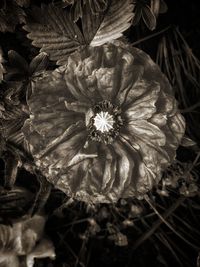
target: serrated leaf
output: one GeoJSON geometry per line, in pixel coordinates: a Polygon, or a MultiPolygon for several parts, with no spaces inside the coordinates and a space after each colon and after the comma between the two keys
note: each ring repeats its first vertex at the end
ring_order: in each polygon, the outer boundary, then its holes
{"type": "Polygon", "coordinates": [[[156,28],[156,18],[152,11],[148,5],[145,5],[142,9],[142,17],[147,27],[152,31],[156,28]]]}
{"type": "MultiPolygon", "coordinates": [[[[85,21],[83,17],[83,26],[84,34],[87,34],[91,29],[91,32],[95,33],[90,43],[91,46],[98,46],[102,45],[107,42],[117,39],[122,36],[122,33],[130,27],[133,16],[133,9],[134,5],[131,2],[131,0],[123,0],[125,1],[117,0],[111,0],[110,5],[104,14],[100,14],[97,16],[88,14],[87,10],[84,11],[85,21]],[[87,23],[87,27],[85,26],[87,23]]],[[[88,39],[87,37],[86,35],[86,39],[88,39]]]]}
{"type": "Polygon", "coordinates": [[[44,5],[38,10],[40,14],[36,15],[37,21],[35,22],[28,22],[23,28],[29,32],[28,37],[34,42],[32,42],[34,46],[41,48],[40,51],[48,53],[50,55],[50,59],[57,61],[57,64],[61,65],[66,62],[66,60],[70,54],[74,52],[78,49],[83,48],[85,44],[84,38],[80,31],[78,27],[72,20],[68,12],[67,11],[52,5],[44,5]],[[39,15],[42,18],[38,18],[39,15]]]}
{"type": "Polygon", "coordinates": [[[103,12],[107,10],[109,0],[71,0],[73,1],[68,0],[63,2],[63,7],[69,6],[67,5],[72,5],[71,9],[71,13],[74,21],[78,21],[79,18],[82,18],[84,5],[88,5],[87,6],[88,11],[94,15],[98,15],[98,14],[103,12]]]}
{"type": "Polygon", "coordinates": [[[106,10],[108,5],[108,0],[89,0],[90,8],[93,14],[97,14],[106,10]]]}
{"type": "Polygon", "coordinates": [[[83,12],[82,8],[82,4],[81,0],[76,1],[75,3],[73,3],[70,11],[72,15],[73,21],[76,22],[77,22],[79,18],[82,18],[82,14],[83,12]]]}
{"type": "MultiPolygon", "coordinates": [[[[122,34],[131,24],[130,20],[133,18],[133,5],[130,0],[121,1],[119,0],[112,0],[109,7],[105,12],[95,15],[90,12],[89,1],[85,1],[84,8],[82,15],[82,23],[83,35],[80,31],[76,23],[72,21],[71,16],[69,12],[53,5],[44,5],[39,9],[37,8],[32,14],[36,21],[32,22],[28,22],[23,28],[29,32],[28,37],[33,40],[32,44],[41,48],[40,51],[48,53],[50,55],[50,59],[57,61],[58,66],[59,65],[65,64],[69,55],[79,49],[83,48],[87,45],[98,46],[118,38],[122,36],[122,34]]],[[[103,4],[103,0],[99,1],[103,4]]]]}

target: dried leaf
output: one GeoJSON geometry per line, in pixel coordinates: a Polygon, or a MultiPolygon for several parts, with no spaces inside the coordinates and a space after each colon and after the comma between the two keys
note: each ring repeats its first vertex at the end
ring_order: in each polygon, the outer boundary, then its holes
{"type": "Polygon", "coordinates": [[[152,11],[148,5],[145,5],[142,9],[142,17],[147,27],[152,31],[155,29],[156,25],[156,18],[152,11]]]}
{"type": "Polygon", "coordinates": [[[181,145],[185,147],[190,147],[195,146],[198,144],[191,139],[185,136],[184,136],[181,141],[181,145]]]}
{"type": "Polygon", "coordinates": [[[33,59],[30,64],[29,66],[29,70],[30,74],[37,74],[43,71],[47,68],[49,62],[48,57],[48,55],[44,52],[41,53],[34,58],[33,59]]]}
{"type": "Polygon", "coordinates": [[[68,55],[81,48],[85,45],[84,39],[77,25],[72,21],[68,12],[67,11],[52,5],[42,5],[41,9],[34,9],[33,15],[37,21],[35,22],[29,22],[23,27],[26,31],[31,32],[27,35],[33,41],[33,45],[41,48],[40,51],[45,52],[49,54],[51,59],[57,61],[57,64],[63,64],[67,60],[68,55]],[[36,11],[39,14],[35,14],[36,11]]]}
{"type": "Polygon", "coordinates": [[[128,241],[127,236],[121,233],[122,232],[116,232],[118,233],[109,236],[108,238],[111,240],[113,240],[116,246],[126,246],[128,245],[128,241]]]}

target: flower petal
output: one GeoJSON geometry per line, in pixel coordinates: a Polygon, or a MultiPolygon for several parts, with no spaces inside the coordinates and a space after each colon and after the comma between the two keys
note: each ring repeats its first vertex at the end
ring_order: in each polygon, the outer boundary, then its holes
{"type": "Polygon", "coordinates": [[[117,164],[116,155],[112,148],[113,147],[108,147],[106,148],[105,149],[105,163],[103,175],[102,181],[102,185],[101,190],[105,193],[109,193],[110,190],[112,190],[114,181],[115,181],[115,177],[117,168],[117,164]]]}
{"type": "Polygon", "coordinates": [[[86,114],[87,112],[90,107],[87,103],[77,102],[79,101],[75,102],[70,102],[72,103],[65,101],[64,100],[65,105],[68,110],[80,113],[82,113],[86,114]]]}
{"type": "Polygon", "coordinates": [[[114,149],[118,156],[117,169],[115,180],[113,184],[113,190],[111,191],[114,191],[116,195],[116,199],[118,195],[124,196],[123,195],[123,193],[128,186],[130,186],[133,174],[133,169],[134,169],[136,177],[137,177],[137,167],[138,167],[136,163],[131,155],[130,151],[128,152],[126,148],[123,144],[123,142],[115,142],[113,145],[114,149]]]}
{"type": "Polygon", "coordinates": [[[139,120],[141,121],[131,121],[127,126],[128,131],[134,136],[139,139],[144,140],[148,143],[155,146],[164,146],[166,142],[166,138],[164,133],[156,126],[149,122],[144,120],[139,120]]]}
{"type": "Polygon", "coordinates": [[[125,113],[126,118],[128,122],[131,121],[149,119],[156,111],[156,103],[159,96],[160,88],[159,84],[152,85],[152,89],[147,92],[146,92],[135,101],[133,101],[130,105],[129,103],[129,107],[125,113]]]}
{"type": "Polygon", "coordinates": [[[27,267],[33,267],[34,265],[34,259],[45,258],[49,257],[51,259],[55,259],[56,255],[55,253],[55,249],[52,242],[48,239],[42,239],[36,246],[31,253],[27,255],[26,261],[27,267]]]}
{"type": "Polygon", "coordinates": [[[53,72],[47,71],[46,71],[41,79],[37,79],[37,81],[33,83],[32,84],[32,91],[31,96],[27,101],[31,112],[35,113],[39,112],[40,113],[41,108],[50,107],[48,106],[53,106],[56,104],[64,102],[64,100],[70,100],[71,102],[75,100],[73,96],[70,92],[66,86],[65,82],[59,72],[57,70],[53,72]]]}

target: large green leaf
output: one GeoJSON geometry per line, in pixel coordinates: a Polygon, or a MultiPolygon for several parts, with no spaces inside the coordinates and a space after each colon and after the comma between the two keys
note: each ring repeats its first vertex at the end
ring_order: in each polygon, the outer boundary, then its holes
{"type": "Polygon", "coordinates": [[[83,34],[75,21],[74,22],[69,11],[53,5],[44,5],[40,8],[35,8],[32,14],[34,21],[28,21],[24,27],[25,30],[29,32],[28,37],[32,40],[33,45],[41,48],[40,51],[48,53],[51,59],[56,61],[60,65],[65,64],[69,55],[79,49],[83,49],[86,45],[97,46],[121,37],[123,32],[131,25],[130,21],[133,16],[133,5],[130,0],[111,0],[108,8],[104,11],[97,14],[92,13],[89,7],[90,2],[86,1],[82,11],[83,12],[81,20],[83,34]]]}

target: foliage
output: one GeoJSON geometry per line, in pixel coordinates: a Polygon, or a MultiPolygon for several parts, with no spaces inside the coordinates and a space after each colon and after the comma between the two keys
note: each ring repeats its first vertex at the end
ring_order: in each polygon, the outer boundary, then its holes
{"type": "Polygon", "coordinates": [[[81,23],[83,32],[81,32],[77,24],[72,19],[68,11],[61,8],[50,5],[46,6],[42,5],[41,9],[35,7],[32,14],[37,22],[28,22],[24,27],[25,30],[29,31],[28,37],[33,40],[33,46],[42,47],[40,51],[48,53],[52,60],[56,60],[59,65],[65,64],[69,55],[77,50],[83,49],[88,43],[92,46],[98,46],[114,39],[116,39],[122,36],[122,32],[126,30],[130,25],[130,21],[133,15],[132,10],[133,5],[130,2],[130,0],[123,1],[116,0],[112,0],[108,8],[103,12],[99,12],[98,15],[91,13],[87,1],[83,7],[83,13],[81,17],[81,23]]]}
{"type": "MultiPolygon", "coordinates": [[[[44,242],[37,244],[31,255],[27,253],[19,258],[22,262],[28,254],[31,267],[34,257],[51,257],[44,259],[35,259],[35,266],[83,266],[139,266],[183,266],[194,267],[199,266],[200,237],[199,218],[200,205],[199,198],[199,166],[200,162],[199,135],[200,66],[196,39],[199,35],[198,26],[193,23],[199,20],[198,4],[192,0],[189,6],[187,1],[181,0],[181,3],[175,1],[153,0],[49,0],[34,4],[32,0],[3,0],[0,4],[0,164],[0,267],[2,259],[13,260],[12,266],[18,262],[18,255],[13,229],[28,222],[33,214],[37,217],[45,214],[44,242]],[[27,102],[31,94],[35,96],[34,87],[44,79],[50,79],[46,73],[52,73],[59,65],[61,69],[69,62],[69,57],[92,49],[96,51],[109,42],[113,43],[119,40],[146,51],[157,63],[169,80],[179,104],[179,108],[186,120],[186,135],[178,150],[177,157],[164,172],[160,183],[141,199],[128,198],[119,200],[116,204],[98,204],[94,205],[75,200],[52,186],[40,172],[34,161],[21,129],[27,130],[24,121],[29,118],[30,113],[27,102]],[[55,246],[56,259],[52,260],[54,253],[55,246]],[[183,10],[183,5],[187,6],[187,10],[183,10]]],[[[18,239],[24,244],[23,234],[29,235],[32,226],[37,227],[37,223],[30,227],[29,222],[25,232],[17,232],[18,239]]],[[[45,85],[55,91],[55,99],[59,98],[59,87],[55,81],[45,85]]],[[[64,108],[78,109],[66,101],[64,108]]],[[[69,85],[71,77],[69,72],[65,79],[69,85]]],[[[55,100],[45,94],[46,101],[55,100]]],[[[34,229],[29,240],[34,241],[34,229]]],[[[56,120],[62,118],[58,115],[56,120]]],[[[39,226],[44,227],[44,222],[39,226]]]]}

